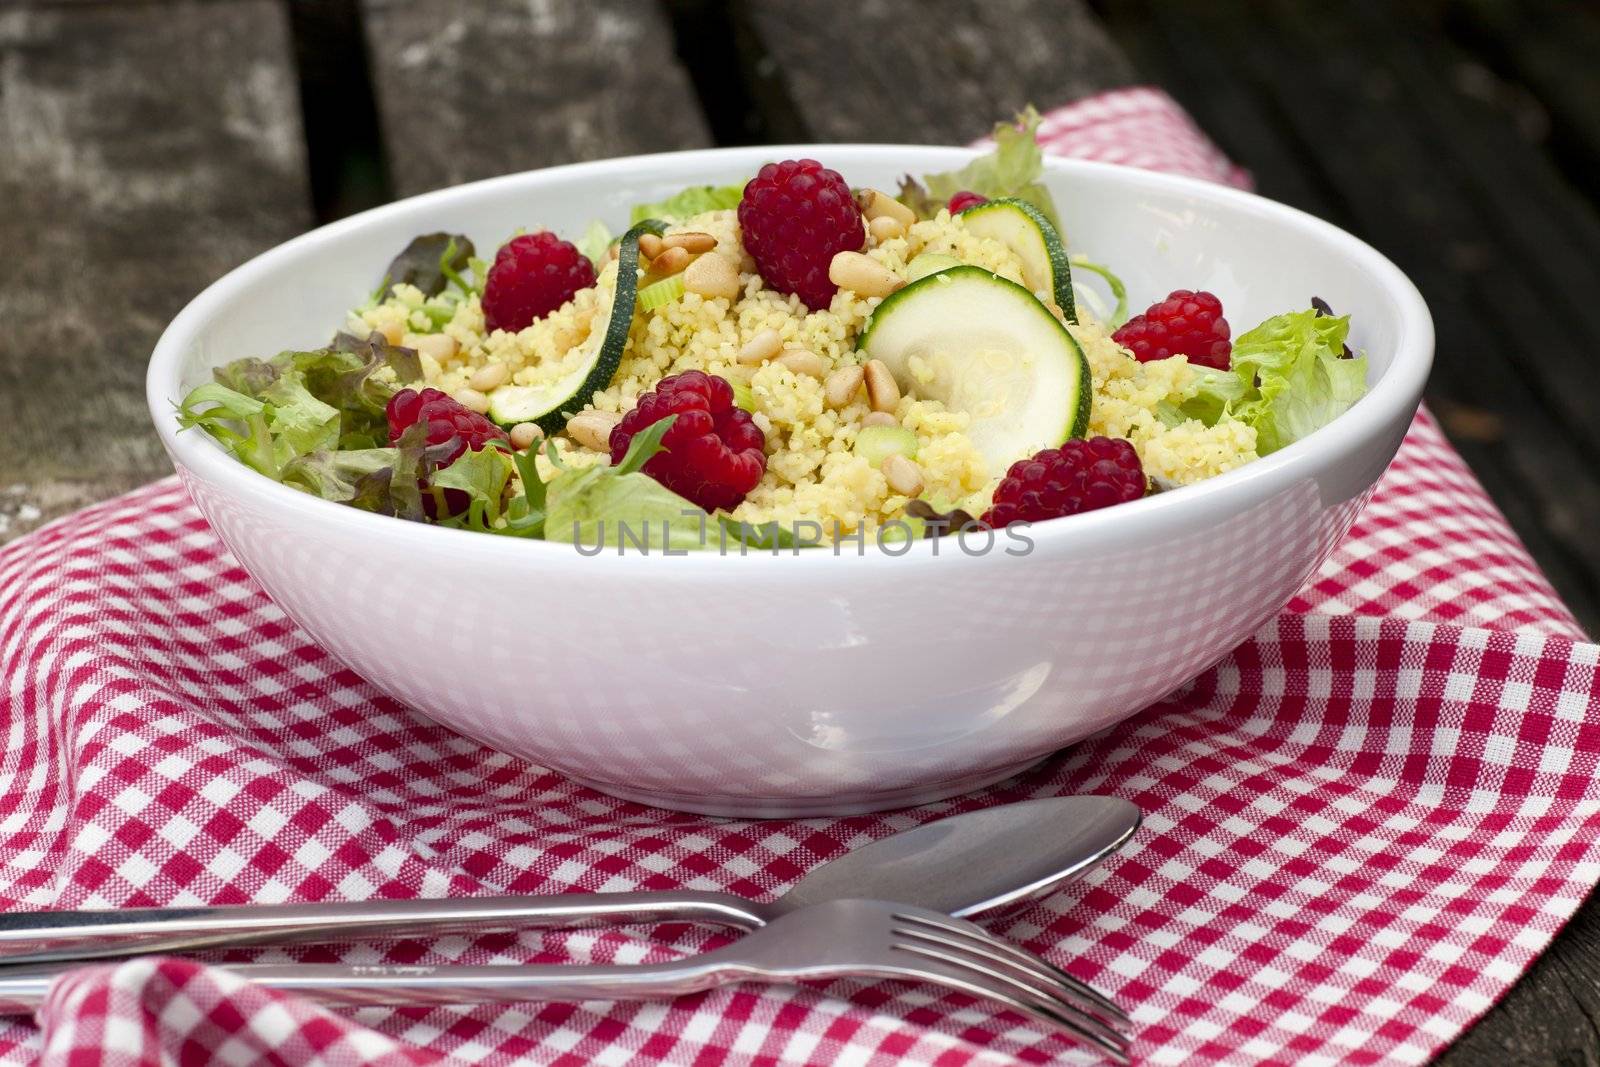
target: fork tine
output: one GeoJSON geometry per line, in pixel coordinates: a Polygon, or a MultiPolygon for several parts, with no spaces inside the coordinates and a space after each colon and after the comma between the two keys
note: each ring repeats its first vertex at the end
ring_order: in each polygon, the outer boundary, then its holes
{"type": "Polygon", "coordinates": [[[1045,970],[1037,966],[1027,967],[1018,964],[1010,955],[990,952],[986,943],[948,936],[930,929],[893,928],[896,935],[939,946],[957,953],[975,966],[1000,968],[1011,979],[1028,985],[1041,995],[1056,1001],[1064,1000],[1100,1019],[1103,1015],[1110,1023],[1130,1024],[1130,1020],[1120,1010],[1114,1015],[1103,1008],[1104,996],[1087,996],[1079,990],[1079,983],[1061,981],[1055,968],[1045,970]]]}
{"type": "Polygon", "coordinates": [[[893,917],[899,921],[915,924],[961,938],[976,953],[994,958],[1001,958],[1049,983],[1063,985],[1113,1019],[1125,1023],[1132,1021],[1126,1011],[1099,990],[1033,954],[1011,945],[964,920],[909,912],[897,912],[893,917]]]}
{"type": "Polygon", "coordinates": [[[1048,1006],[1032,998],[1025,999],[1005,990],[977,980],[971,976],[975,969],[970,964],[932,949],[913,945],[902,945],[896,947],[911,955],[945,965],[945,968],[931,968],[925,963],[918,965],[914,973],[924,980],[937,983],[980,998],[1005,1005],[1023,1016],[1042,1020],[1061,1032],[1089,1043],[1119,1064],[1127,1065],[1132,1062],[1127,1052],[1128,1039],[1114,1031],[1108,1036],[1079,1022],[1091,1018],[1078,1010],[1065,1005],[1048,1006]]]}
{"type": "Polygon", "coordinates": [[[1004,984],[1040,1007],[1069,1016],[1107,1039],[1125,1046],[1129,1040],[1114,1027],[1077,1004],[1070,998],[1063,998],[1059,990],[1041,985],[1029,976],[1019,976],[1003,961],[995,961],[985,957],[976,958],[959,945],[950,943],[941,938],[925,937],[916,933],[909,933],[913,943],[897,943],[895,948],[941,959],[954,965],[963,966],[1004,984]]]}

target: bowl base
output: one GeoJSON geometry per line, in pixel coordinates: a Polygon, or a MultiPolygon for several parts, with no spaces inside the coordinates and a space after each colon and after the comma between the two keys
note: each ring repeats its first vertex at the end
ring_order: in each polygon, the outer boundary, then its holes
{"type": "Polygon", "coordinates": [[[653,791],[576,775],[568,775],[574,781],[617,798],[667,809],[728,818],[754,819],[801,818],[857,815],[929,803],[986,787],[1023,772],[1040,762],[1045,757],[1035,757],[1021,762],[959,778],[888,791],[848,793],[831,796],[802,795],[789,797],[706,795],[653,791]]]}

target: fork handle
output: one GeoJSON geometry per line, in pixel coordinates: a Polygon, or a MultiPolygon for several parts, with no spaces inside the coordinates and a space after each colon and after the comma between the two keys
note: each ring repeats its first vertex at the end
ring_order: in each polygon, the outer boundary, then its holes
{"type": "Polygon", "coordinates": [[[98,959],[253,945],[357,940],[384,937],[500,932],[537,927],[570,927],[677,921],[702,922],[753,930],[768,922],[766,907],[723,893],[675,891],[494,896],[461,898],[214,907],[22,912],[0,914],[0,965],[98,959]]]}
{"type": "MultiPolygon", "coordinates": [[[[609,965],[497,965],[463,966],[307,964],[227,964],[217,967],[268,987],[301,995],[324,1005],[345,1007],[558,1001],[665,999],[741,980],[779,981],[781,976],[751,969],[717,951],[664,964],[609,965]]],[[[0,967],[0,1015],[31,1013],[42,1004],[53,978],[87,962],[61,962],[36,965],[0,967]]]]}

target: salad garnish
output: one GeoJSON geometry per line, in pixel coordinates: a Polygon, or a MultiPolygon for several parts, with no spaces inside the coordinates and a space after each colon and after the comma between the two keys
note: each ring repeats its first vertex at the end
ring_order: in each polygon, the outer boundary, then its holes
{"type": "Polygon", "coordinates": [[[993,148],[960,169],[905,180],[898,195],[857,186],[815,159],[776,161],[746,181],[697,185],[635,208],[621,238],[598,219],[573,243],[545,230],[517,231],[485,263],[467,235],[434,231],[409,241],[325,347],[231,360],[176,405],[181,426],[200,428],[251,469],[310,495],[387,516],[487,534],[571,543],[582,551],[790,550],[874,539],[883,544],[1059,518],[1189,486],[1280,450],[1335,420],[1366,392],[1367,359],[1348,346],[1351,321],[1319,298],[1234,335],[1219,295],[1180,287],[1129,317],[1129,289],[1112,267],[1068,250],[1036,140],[1040,116],[1031,108],[995,128],[993,148]]]}

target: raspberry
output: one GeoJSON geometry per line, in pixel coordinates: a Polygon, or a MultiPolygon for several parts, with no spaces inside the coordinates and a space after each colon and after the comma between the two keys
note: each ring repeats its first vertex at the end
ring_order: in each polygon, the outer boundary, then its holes
{"type": "Polygon", "coordinates": [[[560,307],[579,291],[595,284],[596,276],[592,262],[572,244],[547,231],[516,236],[500,248],[486,278],[481,300],[487,329],[517,332],[560,307]]]}
{"type": "Polygon", "coordinates": [[[1113,334],[1113,339],[1130,350],[1139,362],[1150,362],[1181,354],[1187,356],[1191,364],[1222,370],[1229,369],[1231,351],[1230,328],[1222,313],[1222,306],[1217,297],[1206,291],[1175,290],[1164,300],[1150,306],[1144,313],[1133,317],[1113,334]]]}
{"type": "Polygon", "coordinates": [[[811,159],[766,164],[746,186],[737,211],[745,245],[766,284],[777,291],[796,294],[813,312],[828,307],[837,287],[828,277],[830,263],[838,252],[861,250],[865,241],[862,215],[841,175],[811,159]]]}
{"type": "Polygon", "coordinates": [[[995,529],[1017,522],[1034,522],[1106,507],[1145,496],[1147,484],[1138,455],[1129,441],[1113,438],[1071,439],[1058,448],[1046,449],[1013,464],[994,493],[991,506],[981,520],[995,529]]]}
{"type": "Polygon", "coordinates": [[[734,509],[759,482],[766,468],[765,437],[746,411],[735,406],[732,387],[726,379],[693,370],[659,380],[655,389],[640,396],[637,404],[612,431],[610,442],[612,464],[621,462],[635,434],[665,417],[678,416],[662,440],[668,451],[656,454],[642,469],[666,487],[708,511],[734,509]]]}
{"type": "MultiPolygon", "coordinates": [[[[419,391],[404,388],[393,395],[386,406],[390,446],[396,444],[402,433],[417,422],[425,422],[427,429],[427,458],[429,471],[446,468],[470,448],[475,451],[483,449],[491,439],[508,440],[507,434],[485,417],[470,410],[440,390],[428,388],[419,391]]],[[[445,489],[444,495],[447,511],[452,514],[465,511],[471,501],[468,495],[460,489],[445,489]]],[[[436,517],[436,502],[431,494],[424,492],[423,503],[430,518],[436,517]]],[[[419,481],[419,487],[426,489],[425,478],[419,481]]]]}
{"type": "Polygon", "coordinates": [[[962,190],[952,195],[947,204],[947,209],[952,216],[970,207],[987,202],[988,198],[972,191],[962,190]]]}

